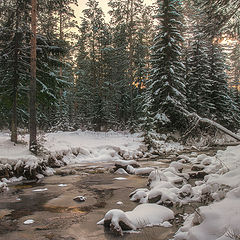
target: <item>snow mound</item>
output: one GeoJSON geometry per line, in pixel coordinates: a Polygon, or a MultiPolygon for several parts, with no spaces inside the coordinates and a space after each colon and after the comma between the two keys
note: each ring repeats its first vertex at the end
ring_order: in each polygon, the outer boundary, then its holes
{"type": "Polygon", "coordinates": [[[165,207],[154,204],[141,204],[131,211],[125,212],[121,210],[117,209],[113,209],[107,212],[102,220],[96,224],[104,224],[105,227],[109,227],[112,231],[120,235],[123,235],[123,230],[134,230],[148,226],[154,226],[159,225],[167,227],[171,226],[171,224],[167,222],[175,217],[173,211],[165,207]]]}

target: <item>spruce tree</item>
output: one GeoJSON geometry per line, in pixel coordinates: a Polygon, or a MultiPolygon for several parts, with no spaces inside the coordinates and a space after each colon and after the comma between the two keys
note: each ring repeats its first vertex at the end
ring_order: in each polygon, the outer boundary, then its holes
{"type": "Polygon", "coordinates": [[[213,83],[211,87],[212,95],[211,93],[212,101],[214,105],[214,109],[212,113],[215,117],[218,122],[222,124],[222,125],[231,129],[236,129],[239,125],[239,112],[237,108],[236,103],[232,97],[230,91],[228,83],[228,77],[226,71],[226,66],[225,62],[224,55],[221,48],[216,43],[212,43],[211,60],[211,64],[210,77],[213,83]]]}
{"type": "Polygon", "coordinates": [[[158,1],[158,11],[156,17],[158,21],[157,32],[152,49],[152,70],[148,87],[147,88],[151,93],[151,102],[149,111],[153,120],[157,131],[159,132],[164,129],[168,131],[173,130],[182,130],[186,125],[186,120],[184,115],[184,111],[186,108],[186,94],[184,78],[184,68],[181,51],[182,51],[182,47],[181,47],[183,40],[181,33],[182,26],[181,5],[181,1],[169,0],[162,1],[158,1]]]}

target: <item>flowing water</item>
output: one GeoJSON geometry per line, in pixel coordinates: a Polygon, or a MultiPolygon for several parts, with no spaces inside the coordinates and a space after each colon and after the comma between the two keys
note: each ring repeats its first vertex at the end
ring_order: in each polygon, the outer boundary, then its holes
{"type": "MultiPolygon", "coordinates": [[[[147,178],[133,175],[127,176],[123,180],[114,179],[122,176],[106,172],[105,169],[111,167],[113,163],[103,164],[104,163],[93,166],[85,165],[77,165],[65,167],[57,170],[59,175],[48,177],[39,182],[24,182],[10,186],[10,190],[4,193],[0,193],[0,240],[101,240],[108,239],[145,240],[149,239],[154,240],[166,240],[171,238],[179,226],[176,220],[171,228],[156,227],[146,228],[137,233],[126,234],[122,237],[118,237],[106,231],[101,225],[95,224],[103,218],[106,212],[111,209],[118,208],[124,211],[132,210],[137,204],[129,200],[129,194],[137,188],[141,188],[146,187],[147,182],[147,178]],[[72,199],[79,195],[84,196],[87,200],[83,202],[77,202],[72,199]],[[23,224],[27,220],[34,220],[33,224],[23,224]],[[75,175],[65,175],[70,172],[75,175]],[[120,200],[123,204],[117,204],[120,200]]],[[[167,167],[171,159],[162,159],[153,161],[146,161],[139,163],[143,166],[152,166],[167,167]]],[[[174,209],[175,213],[180,213],[181,211],[174,209]]],[[[192,212],[192,208],[186,211],[192,212]]]]}

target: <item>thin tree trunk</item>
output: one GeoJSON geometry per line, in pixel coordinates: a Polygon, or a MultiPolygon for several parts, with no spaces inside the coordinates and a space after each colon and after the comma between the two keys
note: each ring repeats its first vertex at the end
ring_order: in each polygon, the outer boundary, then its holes
{"type": "Polygon", "coordinates": [[[19,55],[19,45],[21,36],[19,32],[19,11],[18,7],[19,3],[17,3],[16,16],[16,30],[14,38],[14,55],[15,53],[14,60],[14,67],[13,86],[13,91],[12,108],[11,127],[11,141],[15,143],[17,143],[17,95],[18,89],[19,75],[18,71],[19,55]]]}
{"type": "MultiPolygon", "coordinates": [[[[60,32],[60,39],[62,42],[63,38],[63,24],[62,13],[60,10],[60,16],[59,14],[60,20],[59,24],[60,32]]],[[[63,105],[62,101],[62,97],[63,93],[62,94],[62,90],[61,88],[59,93],[60,95],[60,110],[59,108],[60,114],[60,122],[62,119],[63,112],[62,109],[63,105]]],[[[62,56],[60,56],[60,60],[61,64],[60,62],[61,66],[60,64],[59,75],[61,79],[63,75],[62,60],[62,56]]]]}
{"type": "Polygon", "coordinates": [[[15,36],[15,58],[14,63],[15,61],[14,68],[13,86],[13,94],[12,111],[11,128],[11,141],[15,143],[17,143],[17,95],[19,78],[18,69],[18,59],[19,43],[18,34],[16,31],[15,36]]]}
{"type": "Polygon", "coordinates": [[[37,133],[36,126],[36,25],[37,5],[37,0],[32,0],[32,7],[31,18],[32,16],[31,23],[32,32],[31,41],[31,70],[30,91],[30,107],[29,105],[30,115],[29,126],[30,138],[29,147],[30,151],[31,151],[36,154],[37,152],[37,142],[36,137],[37,133]]]}
{"type": "Polygon", "coordinates": [[[133,0],[128,0],[128,14],[127,21],[129,21],[128,25],[129,29],[129,75],[130,81],[129,86],[130,84],[130,121],[132,124],[133,118],[133,85],[132,85],[134,81],[133,70],[133,28],[133,0]],[[129,8],[130,6],[130,10],[129,8]]]}

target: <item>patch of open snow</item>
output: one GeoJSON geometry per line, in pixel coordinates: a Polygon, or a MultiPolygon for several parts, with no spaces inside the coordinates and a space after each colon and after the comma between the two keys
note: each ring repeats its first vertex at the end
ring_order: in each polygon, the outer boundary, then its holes
{"type": "MultiPolygon", "coordinates": [[[[145,150],[146,152],[146,147],[140,134],[132,134],[125,132],[102,132],[80,131],[81,130],[73,132],[66,132],[48,133],[44,135],[44,141],[41,143],[45,149],[44,153],[45,155],[43,159],[32,154],[28,149],[28,143],[24,144],[15,144],[10,141],[10,135],[7,133],[0,132],[0,170],[8,169],[11,171],[16,171],[20,166],[31,172],[37,168],[41,162],[46,161],[47,163],[49,158],[54,161],[60,166],[67,164],[77,164],[87,162],[113,162],[121,159],[125,157],[130,159],[142,157],[145,150]]],[[[48,167],[44,170],[43,168],[43,174],[48,176],[53,175],[55,171],[48,167]]],[[[25,139],[30,138],[26,134],[25,139]]],[[[135,160],[133,164],[137,164],[135,160]]]]}

